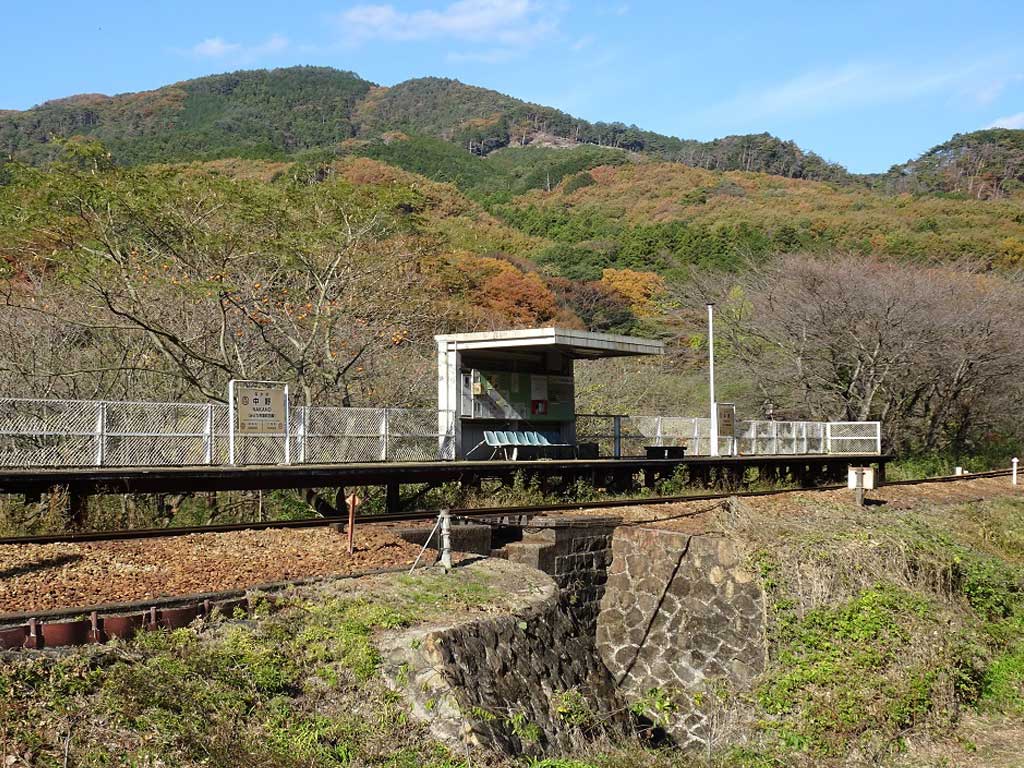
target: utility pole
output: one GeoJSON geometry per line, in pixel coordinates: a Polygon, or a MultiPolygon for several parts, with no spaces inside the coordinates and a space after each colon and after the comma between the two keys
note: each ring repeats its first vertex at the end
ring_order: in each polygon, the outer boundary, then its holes
{"type": "Polygon", "coordinates": [[[709,369],[710,411],[709,454],[714,457],[719,456],[717,406],[715,390],[714,367],[714,338],[713,315],[714,303],[706,304],[708,316],[708,335],[709,369]]]}

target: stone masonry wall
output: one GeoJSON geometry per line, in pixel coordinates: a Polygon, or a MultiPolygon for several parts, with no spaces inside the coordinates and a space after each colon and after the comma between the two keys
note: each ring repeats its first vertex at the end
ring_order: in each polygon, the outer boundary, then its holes
{"type": "MultiPolygon", "coordinates": [[[[629,727],[624,707],[608,672],[595,651],[592,635],[584,634],[561,607],[558,589],[552,579],[528,571],[523,578],[541,578],[541,586],[513,613],[485,616],[451,626],[420,627],[382,641],[384,679],[409,699],[414,717],[428,724],[434,736],[456,747],[468,742],[512,755],[563,752],[602,735],[623,735],[629,727]]],[[[488,567],[523,571],[523,566],[492,560],[488,567]]]]}
{"type": "Polygon", "coordinates": [[[746,569],[734,542],[719,536],[687,534],[664,529],[621,527],[614,533],[611,566],[596,628],[598,651],[623,696],[631,703],[651,698],[650,692],[656,688],[662,700],[674,701],[673,708],[661,712],[667,732],[680,747],[702,747],[717,739],[716,731],[725,716],[725,698],[717,687],[724,683],[729,690],[743,689],[764,667],[766,660],[764,595],[753,573],[746,569]]]}
{"type": "Polygon", "coordinates": [[[612,537],[622,519],[612,516],[586,517],[537,517],[524,527],[522,540],[508,544],[500,555],[513,562],[517,562],[542,571],[552,576],[559,589],[560,603],[577,625],[577,632],[593,639],[607,579],[608,567],[612,557],[612,537]]]}

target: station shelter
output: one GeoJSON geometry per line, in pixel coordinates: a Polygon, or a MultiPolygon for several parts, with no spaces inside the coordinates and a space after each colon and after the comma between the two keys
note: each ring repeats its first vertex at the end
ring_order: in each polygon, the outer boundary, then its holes
{"type": "Polygon", "coordinates": [[[576,455],[574,361],[600,358],[664,354],[663,342],[643,338],[556,328],[539,328],[439,335],[435,337],[438,350],[438,394],[439,434],[454,437],[454,459],[488,459],[497,456],[497,446],[503,444],[539,445],[563,457],[576,455]]]}

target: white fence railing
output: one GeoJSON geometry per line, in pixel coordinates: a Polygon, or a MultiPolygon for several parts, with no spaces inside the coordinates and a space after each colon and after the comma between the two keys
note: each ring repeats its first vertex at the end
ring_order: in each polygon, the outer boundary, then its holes
{"type": "MultiPolygon", "coordinates": [[[[228,407],[223,404],[14,399],[0,397],[0,466],[17,467],[50,466],[176,466],[228,464],[229,457],[228,407]]],[[[439,435],[437,411],[430,409],[292,406],[288,434],[234,435],[236,464],[284,464],[287,452],[290,463],[333,463],[387,461],[422,461],[454,458],[454,435],[439,435]]]]}
{"type": "MultiPolygon", "coordinates": [[[[875,422],[754,421],[737,421],[735,436],[719,437],[719,455],[881,455],[881,423],[875,422]]],[[[688,455],[711,455],[710,418],[667,416],[638,416],[577,414],[577,442],[597,442],[601,456],[640,455],[645,446],[685,446],[688,455]]]]}
{"type": "MultiPolygon", "coordinates": [[[[79,466],[165,466],[220,465],[229,464],[229,410],[225,404],[139,402],[0,398],[0,467],[79,466]]],[[[438,413],[432,409],[292,406],[287,434],[234,434],[235,464],[326,463],[445,460],[454,458],[454,435],[438,433],[438,413]]],[[[819,422],[739,421],[735,436],[719,438],[719,455],[876,455],[881,453],[880,422],[819,422]]],[[[688,455],[710,454],[710,419],[672,416],[626,416],[577,414],[577,442],[598,442],[600,456],[614,457],[642,454],[645,446],[686,446],[688,455]]]]}

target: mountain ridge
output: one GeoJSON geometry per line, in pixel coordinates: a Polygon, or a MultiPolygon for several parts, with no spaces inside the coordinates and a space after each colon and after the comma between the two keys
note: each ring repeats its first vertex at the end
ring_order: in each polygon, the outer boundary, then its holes
{"type": "Polygon", "coordinates": [[[276,69],[242,70],[188,79],[149,90],[111,95],[87,93],[52,99],[25,110],[0,110],[0,155],[38,165],[51,160],[59,153],[52,138],[82,136],[101,140],[117,162],[127,165],[227,158],[286,159],[309,153],[343,154],[351,143],[387,142],[396,136],[437,138],[482,158],[504,148],[535,146],[591,146],[611,148],[707,170],[760,172],[783,177],[869,186],[884,192],[925,194],[950,193],[973,197],[1001,197],[1024,189],[1024,130],[990,129],[959,135],[882,174],[855,174],[792,142],[767,133],[730,135],[703,142],[653,132],[619,122],[585,121],[561,110],[449,78],[427,76],[381,87],[354,72],[326,67],[300,66],[276,69]]]}
{"type": "Polygon", "coordinates": [[[112,95],[79,94],[46,101],[27,110],[0,112],[0,153],[32,163],[45,162],[55,156],[50,137],[90,136],[105,142],[117,159],[125,164],[200,159],[239,155],[270,159],[309,150],[331,150],[346,139],[371,139],[396,129],[436,137],[464,147],[471,153],[485,155],[504,146],[528,146],[536,135],[547,134],[579,144],[610,146],[707,168],[756,170],[799,178],[842,179],[848,172],[791,143],[767,134],[722,137],[709,142],[681,139],[617,122],[588,122],[560,110],[447,78],[429,77],[410,79],[392,86],[379,86],[351,72],[323,67],[294,67],[271,70],[245,70],[184,80],[151,90],[112,95]],[[254,113],[264,124],[252,125],[254,113]]]}

